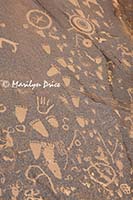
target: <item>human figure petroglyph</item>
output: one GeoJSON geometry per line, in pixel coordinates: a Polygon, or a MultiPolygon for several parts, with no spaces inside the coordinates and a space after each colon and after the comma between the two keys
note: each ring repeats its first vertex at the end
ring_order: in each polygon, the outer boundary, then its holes
{"type": "Polygon", "coordinates": [[[3,43],[6,43],[12,46],[13,47],[12,50],[13,53],[16,53],[17,49],[17,45],[18,47],[19,43],[17,43],[5,38],[1,38],[0,36],[0,48],[3,48],[3,43]]]}

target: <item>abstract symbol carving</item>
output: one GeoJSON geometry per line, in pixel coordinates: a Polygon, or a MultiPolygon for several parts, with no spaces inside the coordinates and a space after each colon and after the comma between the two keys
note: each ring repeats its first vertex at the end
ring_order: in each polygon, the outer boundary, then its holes
{"type": "Polygon", "coordinates": [[[91,179],[96,182],[100,184],[105,187],[106,187],[111,184],[114,180],[116,176],[114,169],[112,167],[102,163],[96,163],[94,164],[91,160],[91,166],[88,168],[88,172],[91,179]]]}
{"type": "Polygon", "coordinates": [[[40,166],[36,165],[32,165],[30,166],[29,166],[25,173],[26,178],[34,183],[36,183],[39,177],[44,176],[47,178],[50,184],[52,189],[55,194],[57,193],[55,188],[51,179],[40,166]],[[33,171],[37,170],[38,174],[36,172],[36,176],[31,177],[30,174],[35,174],[31,171],[35,170],[33,171]]]}
{"type": "Polygon", "coordinates": [[[63,121],[63,123],[62,128],[66,131],[70,130],[69,129],[69,124],[68,126],[69,118],[64,117],[62,121],[63,121]]]}
{"type": "Polygon", "coordinates": [[[17,47],[18,43],[12,41],[5,38],[0,38],[0,48],[3,48],[3,44],[2,46],[3,42],[4,42],[8,44],[12,45],[13,49],[12,50],[13,53],[16,53],[17,49],[17,47]]]}
{"type": "Polygon", "coordinates": [[[4,113],[6,110],[7,109],[6,106],[5,106],[2,104],[0,104],[0,113],[4,113]]]}
{"type": "Polygon", "coordinates": [[[52,21],[50,17],[44,12],[40,10],[34,9],[32,10],[30,10],[27,14],[26,16],[29,23],[31,25],[38,29],[47,29],[51,27],[52,23],[52,21]]]}
{"type": "Polygon", "coordinates": [[[72,16],[70,19],[70,23],[72,27],[73,26],[77,31],[87,34],[93,34],[94,32],[94,25],[87,19],[80,16],[74,16],[76,15],[72,16]]]}

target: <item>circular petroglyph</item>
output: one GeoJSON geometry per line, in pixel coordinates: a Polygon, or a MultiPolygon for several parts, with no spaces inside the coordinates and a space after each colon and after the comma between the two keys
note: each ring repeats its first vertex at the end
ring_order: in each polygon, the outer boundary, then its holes
{"type": "Polygon", "coordinates": [[[71,25],[78,31],[88,34],[90,34],[94,33],[94,25],[87,19],[80,16],[72,16],[70,20],[71,25]]]}
{"type": "Polygon", "coordinates": [[[40,10],[34,9],[32,10],[30,10],[27,14],[26,16],[29,24],[37,28],[38,29],[46,29],[50,28],[52,24],[52,20],[50,16],[44,12],[40,10]]]}

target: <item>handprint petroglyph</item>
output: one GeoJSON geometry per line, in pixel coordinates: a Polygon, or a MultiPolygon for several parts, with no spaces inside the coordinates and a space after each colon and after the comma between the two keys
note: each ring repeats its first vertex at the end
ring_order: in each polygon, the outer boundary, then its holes
{"type": "Polygon", "coordinates": [[[46,97],[38,97],[37,95],[37,111],[41,114],[46,115],[51,111],[54,106],[54,104],[51,104],[49,99],[46,99],[46,97]]]}

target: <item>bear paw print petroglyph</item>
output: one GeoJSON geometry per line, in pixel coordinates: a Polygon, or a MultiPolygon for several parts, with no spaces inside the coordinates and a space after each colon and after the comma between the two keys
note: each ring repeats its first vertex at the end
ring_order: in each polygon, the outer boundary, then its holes
{"type": "Polygon", "coordinates": [[[55,159],[54,150],[55,152],[55,145],[51,143],[47,143],[43,142],[33,141],[34,142],[30,142],[30,147],[35,159],[36,159],[37,161],[42,153],[45,160],[46,160],[46,164],[49,169],[53,174],[56,178],[61,179],[62,177],[61,171],[58,164],[57,163],[55,159]]]}
{"type": "Polygon", "coordinates": [[[0,104],[0,113],[4,113],[7,109],[5,105],[4,104],[0,104]]]}
{"type": "MultiPolygon", "coordinates": [[[[16,131],[21,133],[25,133],[26,129],[26,127],[23,123],[25,122],[28,111],[28,108],[24,106],[20,105],[17,105],[16,104],[15,109],[14,113],[16,118],[20,124],[15,125],[14,127],[10,127],[2,129],[3,133],[6,133],[8,138],[12,136],[9,135],[13,133],[16,131]]],[[[48,137],[49,135],[49,134],[45,126],[40,119],[35,119],[31,121],[30,120],[29,124],[33,129],[37,131],[40,135],[44,137],[48,137]]],[[[54,122],[56,127],[58,122],[54,116],[49,116],[48,120],[51,125],[54,126],[54,122]]],[[[1,113],[5,112],[6,111],[6,107],[2,104],[1,103],[0,110],[1,108],[1,113]]],[[[6,143],[6,147],[7,145],[11,145],[12,144],[11,139],[6,143]]],[[[49,109],[53,107],[48,107],[48,109],[46,113],[49,113],[47,112],[51,110],[49,109]]],[[[48,101],[47,104],[48,106],[48,101]]],[[[5,144],[4,145],[5,147],[5,144]]]]}

